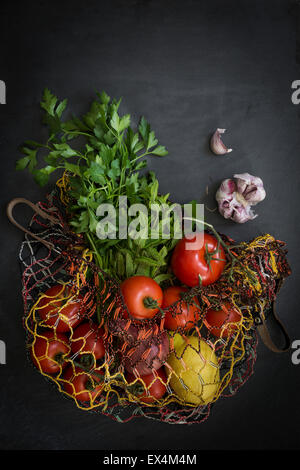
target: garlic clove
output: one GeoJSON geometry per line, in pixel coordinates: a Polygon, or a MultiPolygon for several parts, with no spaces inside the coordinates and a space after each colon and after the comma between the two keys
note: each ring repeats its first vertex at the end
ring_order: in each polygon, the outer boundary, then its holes
{"type": "Polygon", "coordinates": [[[247,220],[252,220],[257,217],[257,215],[256,213],[255,215],[250,206],[237,206],[239,207],[235,207],[234,212],[232,216],[232,220],[238,223],[243,223],[249,221],[247,220]]]}
{"type": "Polygon", "coordinates": [[[241,174],[235,174],[234,177],[236,182],[237,190],[240,194],[244,194],[243,193],[247,187],[251,180],[251,175],[248,173],[245,173],[241,174]]]}
{"type": "Polygon", "coordinates": [[[226,129],[223,129],[217,128],[210,140],[210,147],[212,152],[217,155],[224,155],[224,154],[232,152],[232,149],[226,147],[221,138],[221,134],[225,133],[226,129]]]}
{"type": "Polygon", "coordinates": [[[220,203],[219,204],[218,206],[220,214],[226,219],[232,219],[232,218],[234,214],[234,207],[232,206],[230,201],[224,201],[220,203]]]}
{"type": "Polygon", "coordinates": [[[236,186],[234,180],[230,179],[225,179],[221,184],[216,194],[216,200],[218,201],[224,199],[222,198],[227,198],[231,196],[235,192],[236,188],[236,186]]]}
{"type": "Polygon", "coordinates": [[[253,176],[248,173],[241,174],[235,174],[234,177],[236,179],[236,183],[237,191],[242,194],[245,200],[251,205],[255,205],[265,199],[266,195],[266,192],[264,188],[262,179],[258,177],[253,176]]]}

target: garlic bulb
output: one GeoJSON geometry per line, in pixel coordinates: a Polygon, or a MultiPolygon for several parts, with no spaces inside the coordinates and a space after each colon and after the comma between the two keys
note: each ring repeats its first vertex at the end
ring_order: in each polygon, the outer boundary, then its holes
{"type": "Polygon", "coordinates": [[[221,134],[222,134],[227,130],[218,128],[211,137],[210,144],[211,151],[217,155],[223,155],[227,153],[232,152],[231,148],[228,149],[223,142],[221,138],[221,134]]]}
{"type": "Polygon", "coordinates": [[[220,186],[216,194],[216,199],[218,203],[219,211],[224,218],[233,220],[238,223],[243,223],[249,220],[256,218],[257,216],[253,211],[251,207],[264,200],[266,193],[261,178],[253,176],[248,173],[244,173],[242,174],[235,174],[233,179],[225,179],[220,186]]]}

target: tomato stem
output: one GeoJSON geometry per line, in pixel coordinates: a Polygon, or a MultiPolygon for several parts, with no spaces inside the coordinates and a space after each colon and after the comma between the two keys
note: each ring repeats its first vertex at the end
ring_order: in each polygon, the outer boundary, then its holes
{"type": "Polygon", "coordinates": [[[124,386],[132,395],[138,396],[141,395],[145,392],[145,388],[140,381],[135,382],[137,383],[130,383],[124,386]]]}
{"type": "Polygon", "coordinates": [[[154,309],[158,308],[158,304],[156,300],[149,296],[148,296],[143,299],[143,303],[145,307],[146,308],[150,309],[154,309]]]}
{"type": "Polygon", "coordinates": [[[95,360],[93,355],[89,353],[87,354],[83,354],[80,358],[80,363],[85,367],[92,369],[92,366],[93,368],[95,364],[95,360]]]}
{"type": "Polygon", "coordinates": [[[61,365],[63,364],[65,360],[65,356],[66,356],[64,353],[60,352],[55,355],[53,359],[54,359],[54,361],[61,365]]]}
{"type": "Polygon", "coordinates": [[[96,387],[96,386],[90,378],[88,378],[85,384],[85,386],[86,390],[91,391],[93,391],[96,387]]]}
{"type": "Polygon", "coordinates": [[[158,309],[162,315],[162,319],[165,315],[165,312],[161,309],[157,301],[158,300],[156,300],[149,296],[148,296],[143,299],[143,303],[145,307],[145,308],[150,309],[158,309]]]}
{"type": "Polygon", "coordinates": [[[103,375],[93,370],[93,367],[88,367],[82,364],[81,362],[73,361],[73,364],[79,368],[81,369],[88,374],[92,374],[94,376],[99,378],[101,383],[102,381],[103,383],[103,375]]]}

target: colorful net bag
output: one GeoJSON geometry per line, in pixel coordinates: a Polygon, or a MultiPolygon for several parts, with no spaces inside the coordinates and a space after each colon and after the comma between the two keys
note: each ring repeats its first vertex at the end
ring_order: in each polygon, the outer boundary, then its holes
{"type": "MultiPolygon", "coordinates": [[[[24,309],[23,318],[29,358],[42,375],[55,384],[58,390],[82,410],[99,412],[123,423],[135,417],[144,417],[168,423],[185,424],[200,423],[207,419],[213,406],[223,398],[233,396],[252,374],[256,358],[257,330],[268,344],[266,320],[273,311],[274,303],[282,282],[290,273],[284,243],[267,234],[237,245],[231,238],[221,235],[222,241],[228,248],[226,255],[227,264],[221,278],[213,284],[186,289],[180,299],[166,308],[160,308],[152,319],[138,320],[131,316],[124,302],[119,283],[96,265],[91,251],[85,245],[83,237],[72,232],[66,222],[62,194],[56,191],[48,196],[47,202],[31,205],[35,212],[20,250],[19,257],[21,262],[24,309]],[[166,316],[175,325],[172,329],[165,328],[166,316]]],[[[12,216],[12,210],[16,203],[29,201],[20,199],[13,201],[8,210],[9,217],[18,226],[12,216]]],[[[163,288],[171,287],[167,280],[163,288]]]]}

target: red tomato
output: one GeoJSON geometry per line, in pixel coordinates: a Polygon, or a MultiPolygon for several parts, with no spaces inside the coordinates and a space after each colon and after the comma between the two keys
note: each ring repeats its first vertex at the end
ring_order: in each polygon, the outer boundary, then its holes
{"type": "Polygon", "coordinates": [[[48,289],[40,300],[37,305],[37,312],[42,321],[43,325],[55,328],[57,332],[68,332],[73,328],[80,323],[83,312],[83,308],[81,302],[81,296],[67,303],[67,299],[69,296],[69,288],[59,284],[48,289]],[[67,306],[64,306],[65,302],[67,306]]]}
{"type": "Polygon", "coordinates": [[[31,357],[34,364],[43,372],[49,374],[53,374],[58,372],[62,368],[67,364],[64,361],[65,356],[69,355],[70,349],[68,344],[69,340],[66,336],[62,334],[58,334],[54,335],[52,331],[46,331],[41,333],[39,337],[36,337],[35,341],[32,346],[31,351],[31,357]]]}
{"type": "Polygon", "coordinates": [[[201,234],[197,234],[191,239],[187,239],[186,237],[179,241],[174,250],[171,260],[171,266],[175,275],[180,281],[188,286],[193,287],[199,285],[199,275],[203,286],[206,286],[218,280],[224,269],[226,262],[225,253],[223,247],[220,245],[218,250],[218,241],[214,236],[205,232],[201,234]],[[196,243],[201,244],[201,237],[203,237],[203,246],[199,248],[194,249],[188,244],[196,243]]]}
{"type": "Polygon", "coordinates": [[[74,354],[79,353],[85,353],[94,354],[96,360],[100,359],[105,355],[105,351],[102,337],[104,332],[102,328],[100,328],[94,323],[85,322],[78,326],[73,333],[72,337],[71,346],[72,351],[74,354]]]}
{"type": "Polygon", "coordinates": [[[99,369],[96,369],[90,373],[88,373],[77,367],[73,370],[73,366],[69,366],[64,373],[63,379],[68,381],[64,383],[64,389],[68,394],[73,396],[76,399],[81,402],[93,401],[98,395],[100,395],[103,388],[103,382],[99,376],[99,375],[104,375],[103,371],[99,369]]]}
{"type": "Polygon", "coordinates": [[[125,303],[130,314],[137,319],[146,319],[153,318],[161,306],[163,298],[163,292],[159,285],[152,279],[146,276],[134,276],[125,280],[121,285],[121,289],[125,303]]]}
{"type": "MultiPolygon", "coordinates": [[[[178,328],[182,328],[187,331],[194,327],[195,322],[199,321],[199,311],[200,307],[198,301],[195,296],[193,299],[194,304],[187,304],[187,302],[178,303],[175,307],[171,308],[166,312],[165,317],[165,329],[175,330],[178,328]],[[196,303],[199,307],[195,305],[196,303]]],[[[189,289],[183,287],[175,286],[167,288],[163,291],[163,298],[162,309],[165,309],[181,299],[181,293],[185,292],[189,289]]]]}
{"type": "Polygon", "coordinates": [[[227,338],[227,337],[232,335],[236,331],[238,330],[238,324],[242,318],[240,312],[236,309],[228,302],[224,302],[220,310],[216,310],[212,309],[208,310],[205,316],[204,323],[209,330],[214,336],[227,338]]]}
{"type": "MultiPolygon", "coordinates": [[[[156,374],[152,373],[137,379],[135,385],[141,389],[141,393],[137,392],[136,394],[139,400],[149,404],[154,403],[158,400],[163,397],[166,392],[166,388],[167,378],[163,368],[161,368],[156,371],[156,374]]],[[[134,382],[137,378],[132,374],[126,374],[126,379],[129,384],[134,382]]]]}

